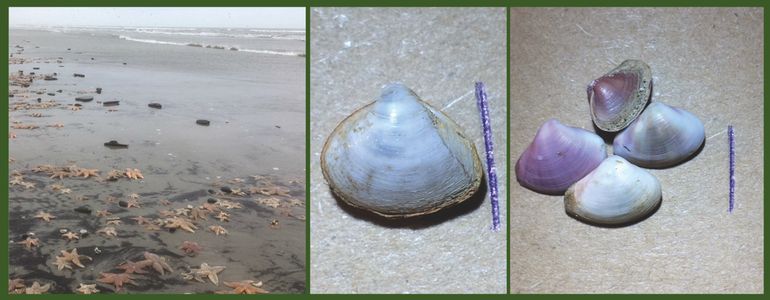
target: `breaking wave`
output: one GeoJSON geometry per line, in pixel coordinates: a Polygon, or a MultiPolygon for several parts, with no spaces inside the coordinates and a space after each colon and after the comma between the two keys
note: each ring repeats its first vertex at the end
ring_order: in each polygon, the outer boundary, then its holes
{"type": "Polygon", "coordinates": [[[149,39],[134,38],[129,36],[120,35],[119,38],[124,40],[143,43],[167,45],[184,46],[213,49],[233,51],[253,53],[269,55],[296,56],[303,57],[306,55],[300,52],[286,51],[268,50],[246,49],[233,46],[219,45],[213,45],[197,43],[174,42],[149,39]]]}

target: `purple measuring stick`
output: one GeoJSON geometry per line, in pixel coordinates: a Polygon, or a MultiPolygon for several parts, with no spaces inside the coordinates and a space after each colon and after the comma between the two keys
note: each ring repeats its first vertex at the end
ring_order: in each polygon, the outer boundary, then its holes
{"type": "Polygon", "coordinates": [[[487,167],[487,174],[492,210],[492,231],[500,231],[500,216],[498,194],[496,169],[494,161],[494,147],[492,139],[491,125],[490,125],[488,104],[487,100],[487,96],[484,90],[484,86],[482,82],[475,82],[475,95],[477,100],[477,104],[480,112],[483,129],[487,167]]]}
{"type": "Polygon", "coordinates": [[[734,130],[732,125],[728,125],[728,130],[729,152],[729,203],[728,212],[732,213],[734,207],[735,197],[734,193],[735,191],[735,139],[734,130]]]}

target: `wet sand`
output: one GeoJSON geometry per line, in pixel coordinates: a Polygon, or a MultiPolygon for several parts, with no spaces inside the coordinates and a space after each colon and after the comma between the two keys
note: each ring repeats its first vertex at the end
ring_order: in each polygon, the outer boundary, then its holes
{"type": "Polygon", "coordinates": [[[127,260],[142,261],[144,250],[165,257],[174,272],[162,275],[147,267],[148,274],[133,274],[137,286],[126,285],[122,293],[204,293],[229,290],[222,281],[261,280],[265,289],[273,293],[301,293],[305,288],[304,77],[305,64],[303,57],[267,55],[196,48],[134,43],[99,34],[65,33],[12,29],[10,33],[11,75],[55,75],[57,81],[35,79],[29,87],[10,85],[10,125],[36,125],[37,129],[9,129],[9,179],[19,178],[35,187],[11,184],[9,201],[10,219],[10,278],[22,278],[29,286],[35,281],[52,284],[51,293],[73,293],[80,283],[95,284],[102,293],[114,292],[113,286],[95,281],[101,272],[122,273],[116,266],[127,260]],[[200,207],[210,200],[208,219],[193,220],[198,228],[194,233],[166,228],[160,211],[168,210],[183,218],[191,218],[191,209],[200,207]],[[47,172],[33,172],[38,165],[69,166],[99,170],[98,178],[53,178],[47,172]],[[185,279],[181,274],[204,263],[225,267],[218,286],[185,279]],[[94,260],[84,260],[85,268],[59,269],[53,264],[60,251],[76,249],[94,260]],[[115,181],[105,180],[112,169],[124,172],[128,168],[141,170],[144,179],[119,178],[115,181]],[[197,256],[188,256],[179,248],[183,241],[195,241],[203,248],[197,256]],[[117,216],[122,222],[115,226],[117,238],[95,233],[117,216]],[[148,230],[130,218],[141,216],[155,220],[160,230],[148,230]],[[38,247],[27,249],[19,243],[31,232],[41,241],[38,247]],[[89,233],[78,240],[68,242],[60,235],[63,230],[89,233]],[[122,207],[118,201],[129,201],[130,194],[138,194],[139,209],[122,207]],[[76,96],[94,96],[77,111],[70,110],[76,96]],[[110,149],[102,144],[111,140],[130,145],[127,149],[110,149]],[[57,217],[49,222],[32,217],[42,210],[57,217]],[[208,227],[221,224],[230,234],[217,236],[208,227]],[[220,210],[230,214],[229,223],[214,218],[220,210]],[[41,103],[56,103],[49,108],[22,107],[26,104],[38,105],[38,97],[41,103]],[[93,212],[81,214],[73,209],[87,205],[93,212]],[[120,106],[104,107],[101,102],[119,100],[120,106]],[[210,119],[211,126],[196,125],[196,119],[210,119]],[[224,187],[243,190],[243,194],[223,192],[224,187]],[[96,217],[98,209],[110,211],[109,217],[96,217]],[[164,105],[160,110],[146,106],[153,101],[164,105]],[[229,208],[220,204],[237,203],[243,208],[229,208]],[[64,127],[46,127],[55,123],[64,127]]]}

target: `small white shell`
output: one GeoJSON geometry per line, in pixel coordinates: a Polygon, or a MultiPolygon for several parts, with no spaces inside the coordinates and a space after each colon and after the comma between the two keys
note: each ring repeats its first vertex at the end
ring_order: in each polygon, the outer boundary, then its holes
{"type": "Polygon", "coordinates": [[[365,209],[386,217],[406,217],[432,213],[444,207],[464,201],[477,191],[482,178],[482,166],[474,145],[466,138],[459,127],[445,115],[419,99],[411,90],[399,83],[385,86],[378,100],[356,111],[340,123],[328,138],[321,153],[321,165],[324,177],[333,191],[343,201],[353,206],[365,209]]]}
{"type": "Polygon", "coordinates": [[[570,187],[565,194],[565,210],[569,215],[591,223],[610,225],[618,225],[632,222],[642,219],[654,210],[661,200],[662,193],[660,183],[654,175],[630,163],[621,157],[613,155],[604,160],[596,169],[570,187]]]}

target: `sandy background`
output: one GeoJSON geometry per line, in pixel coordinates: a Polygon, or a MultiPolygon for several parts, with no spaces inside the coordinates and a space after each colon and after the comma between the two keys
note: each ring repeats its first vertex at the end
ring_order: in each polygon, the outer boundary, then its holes
{"type": "MultiPolygon", "coordinates": [[[[344,206],[334,199],[322,175],[319,163],[322,144],[337,124],[356,109],[373,101],[379,94],[381,85],[394,81],[403,82],[428,102],[441,109],[461,126],[479,150],[483,151],[483,139],[479,114],[472,91],[474,82],[480,80],[487,86],[496,149],[500,194],[505,195],[505,142],[506,46],[505,9],[355,9],[319,8],[311,10],[311,211],[311,293],[505,293],[506,239],[505,232],[491,232],[491,208],[489,199],[475,198],[456,208],[447,210],[427,218],[390,222],[344,206]]],[[[506,200],[503,196],[500,202],[504,225],[506,200]]]]}
{"type": "Polygon", "coordinates": [[[565,214],[562,197],[541,195],[523,188],[511,177],[511,292],[516,293],[763,293],[763,135],[763,9],[560,9],[511,9],[511,166],[533,138],[538,127],[549,118],[556,118],[565,124],[592,130],[585,90],[588,83],[629,58],[642,59],[652,67],[654,86],[652,100],[684,108],[700,117],[705,124],[707,141],[701,154],[676,168],[652,171],[663,185],[663,202],[659,210],[647,220],[632,226],[615,229],[593,227],[576,221],[565,214]],[[728,213],[728,147],[726,129],[728,124],[734,125],[736,134],[737,170],[736,207],[732,214],[728,213]]]}

